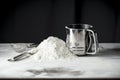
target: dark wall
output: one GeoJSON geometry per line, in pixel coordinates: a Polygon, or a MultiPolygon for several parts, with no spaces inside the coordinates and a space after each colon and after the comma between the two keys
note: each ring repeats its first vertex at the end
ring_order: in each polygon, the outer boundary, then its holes
{"type": "MultiPolygon", "coordinates": [[[[92,24],[98,33],[100,43],[101,42],[116,42],[115,38],[116,36],[116,19],[115,21],[116,17],[115,9],[114,5],[115,6],[113,2],[115,1],[111,1],[110,3],[110,0],[84,0],[82,3],[81,9],[80,14],[81,12],[81,16],[80,19],[79,19],[81,23],[83,23],[92,24]]],[[[78,3],[80,3],[79,1],[78,3]]]]}
{"type": "Polygon", "coordinates": [[[119,38],[120,30],[120,11],[117,4],[120,2],[116,2],[113,0],[67,0],[14,0],[8,1],[4,0],[0,2],[0,8],[1,12],[0,17],[0,42],[31,42],[38,43],[49,36],[55,36],[61,38],[65,40],[65,30],[64,26],[69,24],[76,23],[85,23],[93,25],[97,32],[98,32],[98,36],[99,42],[120,42],[120,36],[119,38]]]}

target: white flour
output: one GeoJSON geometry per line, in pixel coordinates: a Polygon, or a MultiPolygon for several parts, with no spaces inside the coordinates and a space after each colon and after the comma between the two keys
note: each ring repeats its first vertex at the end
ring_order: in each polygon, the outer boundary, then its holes
{"type": "Polygon", "coordinates": [[[51,60],[66,59],[76,57],[74,54],[72,54],[66,46],[64,41],[56,37],[51,36],[41,42],[38,46],[38,47],[31,51],[32,52],[36,52],[32,57],[37,60],[44,60],[42,61],[51,60]]]}

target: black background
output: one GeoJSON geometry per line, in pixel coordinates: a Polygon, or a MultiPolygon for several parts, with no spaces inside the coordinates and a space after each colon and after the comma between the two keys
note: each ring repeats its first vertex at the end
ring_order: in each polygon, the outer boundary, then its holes
{"type": "Polygon", "coordinates": [[[120,15],[119,0],[118,1],[116,0],[12,0],[6,1],[8,0],[2,0],[4,1],[0,1],[0,41],[1,43],[18,42],[24,42],[28,43],[31,42],[36,43],[40,43],[41,41],[49,36],[55,36],[65,40],[66,36],[65,29],[65,25],[73,24],[78,23],[84,23],[93,25],[95,30],[97,31],[98,35],[99,42],[106,43],[110,42],[111,43],[115,43],[120,42],[120,35],[119,37],[120,31],[120,15]]]}

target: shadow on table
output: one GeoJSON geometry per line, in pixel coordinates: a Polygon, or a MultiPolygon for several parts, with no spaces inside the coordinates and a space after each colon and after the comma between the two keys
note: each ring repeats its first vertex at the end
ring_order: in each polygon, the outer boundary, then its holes
{"type": "MultiPolygon", "coordinates": [[[[95,55],[83,55],[86,57],[105,57],[118,56],[120,57],[120,48],[115,48],[111,49],[102,49],[98,51],[95,55]]],[[[81,56],[80,55],[80,57],[81,57],[81,56]]]]}
{"type": "Polygon", "coordinates": [[[112,49],[105,49],[99,50],[99,52],[93,56],[100,56],[98,57],[103,56],[120,56],[120,48],[114,48],[112,49]]]}

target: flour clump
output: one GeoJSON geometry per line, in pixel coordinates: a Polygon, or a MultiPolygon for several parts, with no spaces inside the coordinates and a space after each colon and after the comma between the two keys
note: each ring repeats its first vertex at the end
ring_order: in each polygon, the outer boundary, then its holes
{"type": "Polygon", "coordinates": [[[76,57],[74,54],[72,54],[66,46],[64,41],[56,37],[51,36],[41,42],[38,46],[39,47],[35,47],[37,48],[31,51],[36,52],[33,56],[35,59],[40,60],[51,60],[64,59],[76,57]]]}

